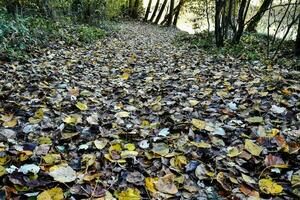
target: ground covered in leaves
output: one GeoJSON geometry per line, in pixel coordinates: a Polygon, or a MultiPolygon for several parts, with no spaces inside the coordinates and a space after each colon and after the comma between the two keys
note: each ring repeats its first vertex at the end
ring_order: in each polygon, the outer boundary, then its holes
{"type": "Polygon", "coordinates": [[[41,50],[42,55],[25,63],[2,63],[0,67],[0,124],[0,183],[1,189],[0,198],[15,199],[114,199],[127,200],[150,199],[271,199],[298,199],[300,195],[300,178],[299,81],[299,74],[291,69],[285,69],[278,65],[265,65],[259,62],[244,62],[225,55],[220,60],[202,50],[183,45],[179,47],[173,44],[177,30],[129,22],[120,26],[120,31],[114,35],[84,47],[67,46],[51,44],[49,48],[41,50]]]}

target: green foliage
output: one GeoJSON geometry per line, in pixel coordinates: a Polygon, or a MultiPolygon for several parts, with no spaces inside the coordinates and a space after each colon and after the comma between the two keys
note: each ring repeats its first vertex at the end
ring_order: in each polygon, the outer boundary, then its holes
{"type": "Polygon", "coordinates": [[[3,54],[12,59],[22,59],[26,58],[33,49],[38,46],[44,46],[53,41],[61,41],[68,44],[74,44],[79,45],[83,44],[90,43],[95,40],[99,39],[105,36],[106,32],[98,27],[94,27],[87,25],[83,25],[73,24],[71,17],[66,17],[62,18],[58,21],[54,22],[53,20],[47,19],[40,17],[35,17],[31,16],[23,17],[19,16],[13,17],[6,12],[2,10],[0,13],[0,54],[3,54]]]}
{"type": "Polygon", "coordinates": [[[78,35],[78,40],[84,42],[91,42],[100,38],[106,35],[104,31],[100,29],[95,27],[85,26],[86,25],[82,25],[75,29],[76,33],[75,35],[78,35]]]}
{"type": "MultiPolygon", "coordinates": [[[[244,34],[240,43],[233,45],[228,39],[225,43],[224,47],[220,48],[216,48],[214,41],[214,33],[205,31],[194,35],[189,35],[185,33],[178,34],[175,40],[175,45],[191,45],[191,47],[195,47],[203,49],[217,58],[215,59],[221,59],[228,56],[238,59],[242,61],[259,61],[266,64],[272,62],[267,55],[267,45],[268,39],[266,35],[255,33],[250,33],[244,34]]],[[[293,54],[293,48],[294,46],[293,41],[286,41],[283,45],[280,58],[276,62],[284,66],[288,66],[293,65],[290,63],[294,63],[288,56],[293,54]]],[[[280,40],[276,40],[274,44],[270,46],[270,52],[275,51],[280,40]]]]}

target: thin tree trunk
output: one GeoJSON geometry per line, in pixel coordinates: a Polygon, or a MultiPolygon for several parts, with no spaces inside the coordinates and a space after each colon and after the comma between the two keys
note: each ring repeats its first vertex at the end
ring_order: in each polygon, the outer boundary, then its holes
{"type": "Polygon", "coordinates": [[[133,0],[129,0],[128,3],[129,16],[131,16],[133,11],[133,0]]]}
{"type": "Polygon", "coordinates": [[[166,25],[169,26],[171,26],[173,21],[174,8],[175,0],[170,0],[170,10],[168,20],[166,25]]]}
{"type": "Polygon", "coordinates": [[[254,16],[254,17],[251,18],[248,23],[249,23],[246,30],[250,32],[255,32],[256,30],[256,28],[259,22],[262,18],[264,14],[271,4],[272,4],[273,0],[264,0],[258,11],[254,16]]]}
{"type": "Polygon", "coordinates": [[[222,31],[221,22],[221,13],[223,6],[223,0],[215,0],[215,38],[217,47],[221,47],[224,46],[223,29],[222,31]]]}
{"type": "Polygon", "coordinates": [[[245,20],[248,10],[250,4],[250,0],[249,1],[245,0],[242,0],[240,6],[238,16],[238,29],[236,33],[233,38],[233,43],[238,44],[240,40],[243,33],[245,24],[245,20]]]}
{"type": "MultiPolygon", "coordinates": [[[[170,16],[171,15],[167,14],[164,19],[161,23],[161,25],[165,25],[168,20],[170,16]]],[[[176,14],[179,8],[179,5],[177,5],[173,10],[173,16],[176,14]]]]}
{"type": "Polygon", "coordinates": [[[299,17],[298,24],[298,28],[296,40],[295,47],[295,54],[296,56],[300,56],[300,19],[299,17]]]}
{"type": "Polygon", "coordinates": [[[139,4],[140,0],[135,0],[132,11],[132,17],[134,18],[138,18],[138,16],[139,12],[138,14],[139,4]]]}
{"type": "Polygon", "coordinates": [[[152,23],[154,19],[158,10],[160,2],[160,0],[157,0],[154,10],[150,19],[150,20],[152,23]]]}
{"type": "Polygon", "coordinates": [[[208,0],[205,0],[205,6],[206,18],[208,27],[207,31],[208,30],[209,33],[210,31],[210,27],[209,12],[209,5],[208,7],[209,3],[208,0]]]}
{"type": "Polygon", "coordinates": [[[168,1],[169,0],[164,0],[163,4],[162,5],[158,14],[154,23],[157,24],[158,24],[161,17],[165,8],[168,1]]]}
{"type": "Polygon", "coordinates": [[[149,0],[145,15],[144,20],[145,21],[149,20],[148,19],[149,14],[151,9],[152,1],[153,0],[149,0]]]}
{"type": "Polygon", "coordinates": [[[175,27],[177,24],[177,23],[181,9],[183,6],[185,2],[185,0],[180,0],[180,1],[177,7],[179,8],[175,11],[175,14],[173,24],[175,27]]]}
{"type": "MultiPolygon", "coordinates": [[[[290,3],[287,8],[286,8],[284,13],[280,21],[279,22],[279,23],[273,36],[272,44],[273,43],[274,43],[276,39],[276,37],[280,28],[290,9],[290,3]]],[[[291,1],[292,0],[289,0],[289,4],[291,1]]]]}

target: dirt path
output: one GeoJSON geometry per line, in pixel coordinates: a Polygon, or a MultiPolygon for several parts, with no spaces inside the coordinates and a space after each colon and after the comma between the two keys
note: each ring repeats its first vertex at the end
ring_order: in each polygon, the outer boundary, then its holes
{"type": "Polygon", "coordinates": [[[119,195],[119,199],[139,199],[140,194],[144,199],[164,199],[177,196],[183,199],[200,199],[245,198],[248,194],[268,196],[259,191],[259,180],[273,178],[279,183],[285,188],[280,195],[288,198],[294,193],[290,191],[291,183],[286,177],[296,172],[300,162],[299,157],[295,156],[299,149],[297,121],[300,117],[297,102],[299,98],[299,83],[284,78],[284,70],[274,67],[271,73],[258,74],[252,71],[258,69],[269,70],[263,65],[242,64],[237,60],[226,57],[221,61],[196,49],[173,45],[177,30],[131,22],[120,25],[120,31],[113,36],[85,47],[65,47],[59,46],[44,50],[44,55],[25,64],[12,63],[0,66],[0,112],[2,125],[0,129],[0,176],[3,176],[0,186],[6,186],[6,192],[13,196],[21,196],[27,193],[43,191],[47,188],[59,187],[76,199],[101,197],[109,192],[118,197],[116,191],[124,191],[119,195]],[[276,165],[289,166],[273,171],[269,170],[276,160],[276,165]],[[27,186],[27,191],[15,191],[16,185],[27,186]],[[31,180],[25,170],[38,174],[31,180]],[[1,169],[6,169],[5,173],[1,174],[1,169]]]}

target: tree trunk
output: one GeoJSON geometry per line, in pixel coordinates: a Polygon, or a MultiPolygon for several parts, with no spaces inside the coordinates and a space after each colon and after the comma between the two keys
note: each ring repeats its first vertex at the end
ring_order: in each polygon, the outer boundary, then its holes
{"type": "Polygon", "coordinates": [[[296,40],[295,47],[295,54],[296,56],[300,56],[300,18],[297,20],[299,21],[298,24],[298,28],[296,40]]]}
{"type": "Polygon", "coordinates": [[[185,0],[180,0],[180,1],[177,7],[179,8],[175,11],[175,14],[173,24],[175,27],[177,24],[177,23],[181,9],[183,6],[185,2],[185,0]]]}
{"type": "Polygon", "coordinates": [[[237,24],[238,28],[237,31],[234,36],[233,38],[233,42],[234,44],[238,44],[239,43],[244,30],[245,23],[245,19],[247,14],[250,2],[250,0],[249,1],[245,0],[242,0],[239,8],[238,19],[237,18],[238,26],[237,24]]]}
{"type": "Polygon", "coordinates": [[[158,10],[160,2],[160,0],[157,0],[154,10],[150,19],[150,20],[152,23],[154,19],[158,10]]]}
{"type": "Polygon", "coordinates": [[[128,12],[129,16],[132,16],[133,8],[133,0],[129,0],[128,3],[128,8],[129,14],[128,12]]]}
{"type": "Polygon", "coordinates": [[[153,0],[149,0],[145,15],[144,20],[145,21],[149,20],[148,19],[149,14],[151,9],[152,1],[153,0]]]}
{"type": "Polygon", "coordinates": [[[170,10],[168,20],[166,25],[169,26],[171,26],[173,21],[173,17],[174,9],[175,0],[170,0],[170,10]]]}
{"type": "Polygon", "coordinates": [[[215,0],[215,38],[217,47],[221,47],[224,46],[223,30],[221,26],[221,19],[222,11],[221,13],[223,6],[224,2],[223,1],[225,0],[215,0]]]}
{"type": "Polygon", "coordinates": [[[140,0],[135,0],[132,11],[132,15],[130,15],[134,18],[138,18],[139,12],[138,13],[139,5],[140,0]]]}
{"type": "Polygon", "coordinates": [[[163,4],[162,5],[158,14],[154,23],[157,24],[158,24],[161,17],[165,8],[168,1],[169,0],[164,0],[163,4]]]}
{"type": "Polygon", "coordinates": [[[256,30],[256,28],[259,22],[263,16],[264,14],[268,9],[271,4],[272,4],[273,0],[264,0],[263,3],[256,14],[250,19],[248,23],[249,23],[246,30],[250,32],[255,32],[256,30]]]}

